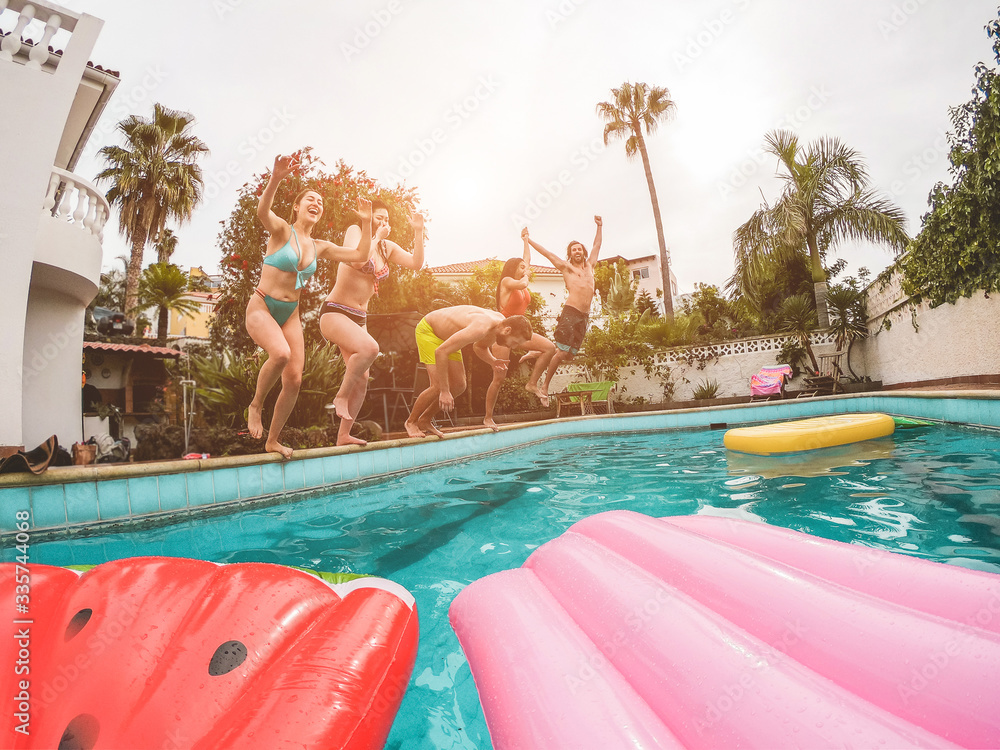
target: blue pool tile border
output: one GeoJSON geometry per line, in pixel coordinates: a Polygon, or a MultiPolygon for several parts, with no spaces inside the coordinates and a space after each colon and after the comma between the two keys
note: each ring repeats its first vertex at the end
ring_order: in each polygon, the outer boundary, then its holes
{"type": "Polygon", "coordinates": [[[202,460],[193,465],[159,464],[152,469],[139,465],[91,471],[60,482],[59,469],[15,486],[0,486],[0,537],[7,541],[16,531],[16,512],[28,511],[33,534],[87,533],[87,529],[148,522],[173,522],[194,514],[232,512],[253,503],[283,502],[311,491],[321,491],[506,450],[559,437],[729,426],[840,413],[878,411],[896,415],[1000,429],[1000,394],[952,392],[947,391],[867,394],[712,407],[697,409],[568,418],[507,427],[498,432],[481,431],[453,434],[442,440],[402,440],[374,444],[363,449],[323,449],[299,452],[293,461],[281,462],[268,455],[202,460]]]}

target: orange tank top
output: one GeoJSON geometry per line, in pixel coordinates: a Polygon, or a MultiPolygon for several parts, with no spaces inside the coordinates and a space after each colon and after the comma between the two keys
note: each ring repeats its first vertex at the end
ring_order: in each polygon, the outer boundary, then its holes
{"type": "Polygon", "coordinates": [[[500,312],[506,317],[510,317],[516,315],[523,315],[526,311],[530,303],[530,292],[526,289],[512,291],[505,306],[500,312]]]}

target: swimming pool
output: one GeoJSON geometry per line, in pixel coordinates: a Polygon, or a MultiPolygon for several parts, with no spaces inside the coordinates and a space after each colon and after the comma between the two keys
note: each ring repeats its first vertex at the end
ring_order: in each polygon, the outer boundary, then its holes
{"type": "Polygon", "coordinates": [[[372,573],[396,580],[416,595],[421,621],[420,649],[411,682],[387,746],[393,748],[487,748],[491,746],[469,670],[446,616],[453,597],[473,579],[521,565],[535,547],[559,534],[580,518],[608,509],[629,509],[657,516],[705,513],[753,519],[822,536],[1000,573],[1000,436],[995,431],[940,425],[896,432],[894,437],[785,459],[758,459],[725,452],[721,430],[673,431],[556,439],[471,461],[451,464],[332,494],[311,495],[298,502],[184,522],[169,527],[31,545],[33,562],[59,565],[93,563],[135,555],[187,556],[222,562],[264,561],[328,570],[372,573]]]}

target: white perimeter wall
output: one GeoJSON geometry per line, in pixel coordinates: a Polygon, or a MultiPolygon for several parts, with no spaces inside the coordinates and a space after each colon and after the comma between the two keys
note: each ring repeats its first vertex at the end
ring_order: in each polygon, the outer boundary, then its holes
{"type": "Polygon", "coordinates": [[[926,301],[916,305],[903,304],[873,318],[869,323],[870,336],[855,346],[872,378],[889,385],[967,376],[1000,375],[1000,305],[996,299],[979,292],[969,298],[961,298],[954,304],[947,304],[931,309],[926,301]],[[891,327],[886,331],[883,321],[887,319],[891,327]]]}
{"type": "MultiPolygon", "coordinates": [[[[1000,299],[982,293],[931,309],[927,302],[915,304],[903,293],[898,272],[886,283],[874,282],[868,290],[869,336],[853,345],[850,351],[850,370],[860,377],[866,376],[887,386],[972,376],[1000,376],[1000,299]]],[[[657,360],[669,368],[674,387],[672,401],[692,400],[695,389],[703,382],[714,380],[719,384],[718,397],[749,396],[749,378],[763,366],[774,365],[784,337],[766,337],[694,348],[691,352],[705,360],[703,368],[686,363],[683,350],[668,350],[657,354],[657,360]]],[[[639,367],[625,367],[618,374],[618,398],[642,397],[653,404],[664,401],[661,379],[655,373],[650,377],[639,367]]],[[[550,392],[562,391],[567,383],[591,380],[582,368],[569,365],[562,368],[553,380],[550,392]]],[[[813,349],[817,356],[836,351],[830,334],[813,334],[813,349]]],[[[801,375],[789,384],[792,389],[801,387],[801,375]]],[[[845,357],[844,370],[849,374],[845,357]]]]}

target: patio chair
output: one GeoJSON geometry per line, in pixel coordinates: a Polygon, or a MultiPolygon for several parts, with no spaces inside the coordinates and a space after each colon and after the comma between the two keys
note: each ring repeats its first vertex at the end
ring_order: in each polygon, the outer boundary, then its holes
{"type": "Polygon", "coordinates": [[[615,413],[612,398],[612,392],[616,385],[616,381],[601,381],[585,383],[572,383],[568,384],[565,391],[555,394],[557,411],[557,418],[561,416],[561,410],[564,405],[579,404],[581,415],[599,413],[601,412],[611,414],[615,413]]]}
{"type": "Polygon", "coordinates": [[[751,402],[758,400],[769,400],[774,397],[785,398],[785,384],[792,376],[792,369],[788,364],[783,365],[765,366],[750,378],[751,402]]]}
{"type": "Polygon", "coordinates": [[[845,351],[838,351],[827,354],[817,356],[818,372],[813,376],[807,376],[805,380],[806,388],[799,396],[831,395],[843,390],[840,384],[840,379],[844,375],[840,363],[845,351]]]}

